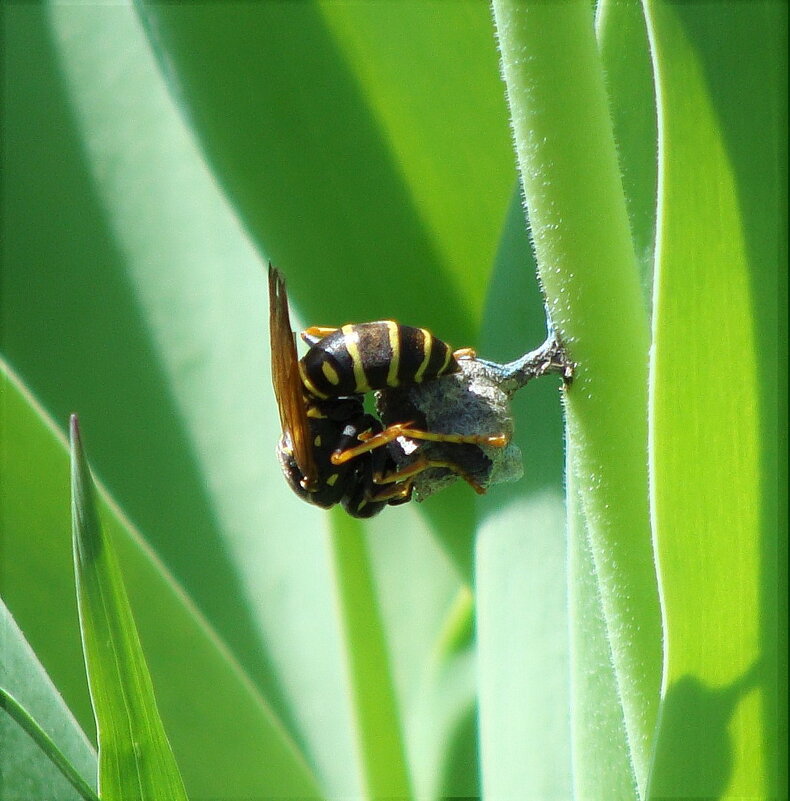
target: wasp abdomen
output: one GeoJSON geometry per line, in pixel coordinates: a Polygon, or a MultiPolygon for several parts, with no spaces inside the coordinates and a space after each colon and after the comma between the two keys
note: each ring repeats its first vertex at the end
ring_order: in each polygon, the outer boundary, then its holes
{"type": "Polygon", "coordinates": [[[391,320],[343,326],[314,344],[300,361],[299,368],[303,383],[310,393],[319,398],[337,397],[417,383],[460,370],[451,347],[425,329],[399,325],[391,320]]]}

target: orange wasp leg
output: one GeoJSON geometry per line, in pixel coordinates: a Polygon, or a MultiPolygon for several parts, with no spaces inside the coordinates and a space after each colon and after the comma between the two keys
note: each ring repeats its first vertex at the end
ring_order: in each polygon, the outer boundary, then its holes
{"type": "Polygon", "coordinates": [[[322,339],[338,330],[339,328],[319,326],[312,326],[299,333],[302,340],[308,344],[311,344],[318,340],[322,339]]]}
{"type": "Polygon", "coordinates": [[[508,442],[509,438],[505,434],[489,435],[466,435],[450,433],[436,433],[410,428],[413,423],[399,423],[391,425],[378,434],[364,434],[358,435],[363,444],[341,451],[336,451],[330,456],[332,464],[339,465],[363,453],[370,451],[387,444],[402,436],[414,439],[438,442],[444,442],[488,445],[494,447],[504,447],[508,442]]]}
{"type": "Polygon", "coordinates": [[[443,468],[448,469],[455,473],[472,487],[477,494],[485,494],[486,489],[457,464],[448,460],[430,459],[422,454],[416,461],[398,469],[392,473],[382,476],[373,475],[374,483],[384,485],[395,482],[407,481],[405,485],[407,489],[403,494],[404,498],[410,488],[414,479],[417,475],[425,470],[433,468],[443,468]]]}
{"type": "Polygon", "coordinates": [[[412,489],[412,479],[402,484],[385,485],[377,488],[375,492],[370,493],[369,501],[377,502],[381,502],[393,500],[400,500],[409,497],[412,489]]]}

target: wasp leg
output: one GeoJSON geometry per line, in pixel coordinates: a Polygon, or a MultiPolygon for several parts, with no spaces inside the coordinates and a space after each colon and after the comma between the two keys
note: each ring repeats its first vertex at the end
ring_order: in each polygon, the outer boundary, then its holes
{"type": "Polygon", "coordinates": [[[493,447],[505,447],[509,441],[509,436],[504,433],[500,433],[492,435],[471,435],[452,433],[438,433],[402,427],[398,436],[404,436],[415,439],[438,442],[465,443],[470,444],[487,445],[493,447]]]}
{"type": "Polygon", "coordinates": [[[322,339],[338,330],[337,328],[318,326],[312,326],[299,333],[303,341],[312,346],[322,339]]]}
{"type": "Polygon", "coordinates": [[[409,480],[404,483],[380,486],[367,491],[369,496],[368,500],[374,502],[388,502],[392,501],[405,502],[410,499],[412,491],[412,480],[409,480]]]}
{"type": "Polygon", "coordinates": [[[458,349],[453,352],[453,356],[456,360],[461,359],[476,359],[476,351],[472,348],[464,348],[458,349]]]}
{"type": "Polygon", "coordinates": [[[414,477],[425,470],[433,468],[446,468],[455,473],[472,487],[477,494],[485,494],[486,489],[459,465],[454,462],[438,459],[431,459],[422,454],[415,462],[399,468],[394,472],[384,475],[373,475],[374,484],[384,485],[396,482],[404,482],[410,493],[414,477]]]}
{"type": "Polygon", "coordinates": [[[488,445],[494,447],[505,447],[510,439],[506,434],[502,433],[494,435],[469,435],[450,433],[436,433],[410,428],[413,423],[392,424],[379,433],[364,432],[358,435],[363,444],[347,449],[335,451],[330,458],[332,464],[339,465],[361,454],[375,449],[395,440],[400,436],[429,441],[488,445]]]}

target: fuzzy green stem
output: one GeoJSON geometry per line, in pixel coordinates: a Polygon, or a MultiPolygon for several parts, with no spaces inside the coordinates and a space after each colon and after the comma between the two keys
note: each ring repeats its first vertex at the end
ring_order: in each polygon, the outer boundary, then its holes
{"type": "Polygon", "coordinates": [[[649,330],[640,289],[594,29],[592,9],[588,0],[533,2],[494,0],[493,4],[519,164],[539,268],[552,323],[576,367],[573,384],[566,394],[569,441],[596,569],[634,770],[640,789],[644,789],[660,690],[662,632],[650,529],[647,459],[647,402],[649,330]]]}

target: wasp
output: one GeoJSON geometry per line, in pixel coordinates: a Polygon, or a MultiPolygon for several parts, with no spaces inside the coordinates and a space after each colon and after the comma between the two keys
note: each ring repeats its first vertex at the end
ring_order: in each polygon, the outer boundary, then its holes
{"type": "Polygon", "coordinates": [[[477,444],[504,447],[509,437],[503,434],[490,435],[439,433],[414,427],[414,421],[391,422],[385,427],[376,416],[365,412],[363,402],[365,393],[437,380],[460,370],[458,360],[475,358],[471,349],[455,350],[425,329],[405,326],[390,320],[345,325],[340,328],[310,327],[300,334],[309,348],[304,357],[298,359],[295,335],[291,327],[285,282],[281,273],[269,264],[270,335],[273,385],[283,431],[276,451],[287,482],[300,498],[326,509],[338,503],[352,516],[362,518],[372,517],[385,507],[410,501],[414,477],[428,468],[442,467],[461,475],[478,493],[485,490],[452,459],[436,459],[419,453],[420,441],[477,444]],[[397,463],[388,447],[397,440],[414,444],[414,458],[407,464],[397,463]]]}

